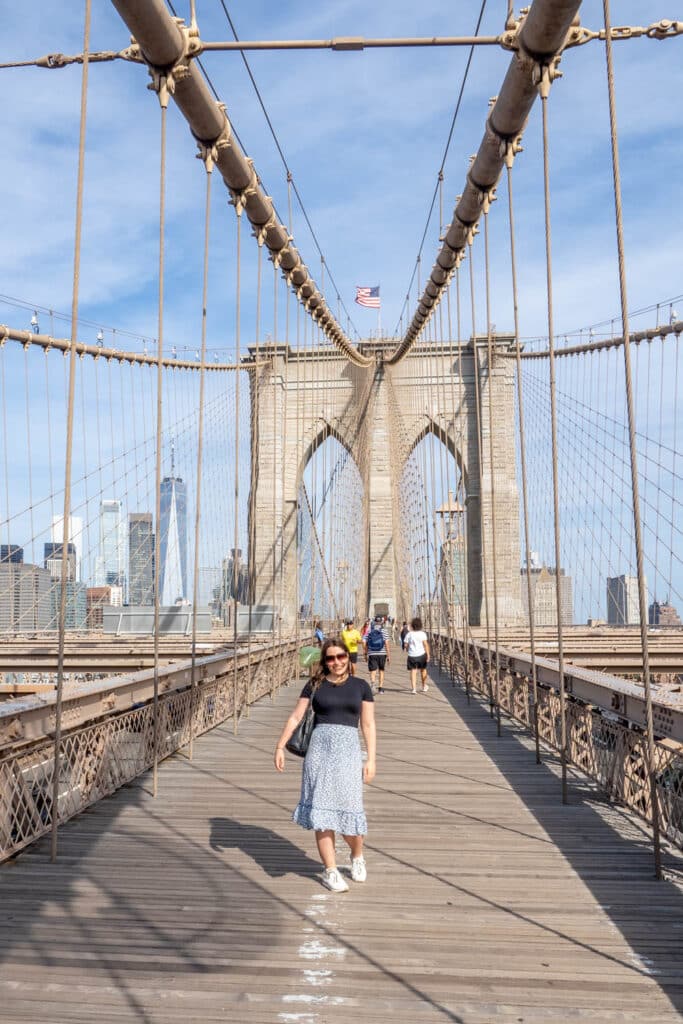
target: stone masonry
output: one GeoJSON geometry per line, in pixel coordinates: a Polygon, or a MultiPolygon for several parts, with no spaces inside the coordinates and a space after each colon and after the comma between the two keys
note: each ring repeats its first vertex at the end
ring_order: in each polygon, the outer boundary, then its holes
{"type": "MultiPolygon", "coordinates": [[[[404,464],[413,448],[431,431],[443,440],[458,462],[465,479],[467,514],[469,618],[472,625],[485,624],[485,587],[488,592],[489,615],[493,619],[493,545],[488,403],[493,402],[497,601],[500,623],[523,622],[519,588],[520,570],[519,511],[515,465],[514,360],[496,357],[489,377],[485,342],[478,338],[483,464],[483,499],[479,493],[479,470],[474,393],[474,368],[471,344],[462,348],[459,360],[443,348],[420,344],[395,368],[382,363],[384,352],[392,350],[396,342],[364,342],[359,348],[377,358],[374,368],[358,368],[329,348],[296,352],[284,345],[261,346],[258,358],[272,359],[272,364],[252,372],[252,447],[254,468],[250,498],[250,577],[253,602],[281,608],[284,624],[293,625],[297,611],[297,500],[303,472],[317,446],[332,435],[350,452],[360,472],[366,498],[367,579],[362,580],[363,606],[355,610],[359,618],[375,612],[375,605],[386,605],[393,616],[405,605],[405,593],[399,601],[397,503],[394,499],[404,464]],[[390,389],[401,417],[401,439],[391,436],[390,389]]],[[[502,353],[509,347],[510,338],[496,338],[496,351],[502,353]]]]}

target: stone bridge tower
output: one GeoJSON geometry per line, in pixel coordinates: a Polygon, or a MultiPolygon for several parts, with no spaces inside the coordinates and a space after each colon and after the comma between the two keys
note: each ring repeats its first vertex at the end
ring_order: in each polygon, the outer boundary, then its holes
{"type": "Polygon", "coordinates": [[[463,346],[458,360],[456,346],[415,345],[409,356],[394,367],[384,363],[384,355],[395,347],[395,340],[360,343],[359,350],[376,358],[374,367],[358,368],[330,347],[297,351],[283,344],[259,346],[258,358],[268,363],[251,373],[252,425],[252,484],[249,504],[251,597],[254,603],[281,607],[284,623],[293,624],[297,611],[297,525],[299,488],[306,467],[317,447],[332,436],[349,451],[360,473],[364,490],[366,565],[362,607],[355,609],[359,619],[385,604],[391,616],[414,610],[404,606],[410,599],[401,586],[397,492],[406,460],[429,431],[441,439],[458,462],[466,488],[468,550],[469,620],[474,625],[485,623],[483,579],[488,585],[491,616],[493,606],[492,513],[488,459],[488,402],[494,402],[494,440],[498,605],[501,623],[523,622],[520,589],[519,503],[517,490],[514,418],[514,361],[503,356],[512,339],[497,337],[493,369],[488,374],[485,340],[478,339],[483,453],[483,498],[479,493],[479,472],[474,393],[473,345],[463,346]]]}

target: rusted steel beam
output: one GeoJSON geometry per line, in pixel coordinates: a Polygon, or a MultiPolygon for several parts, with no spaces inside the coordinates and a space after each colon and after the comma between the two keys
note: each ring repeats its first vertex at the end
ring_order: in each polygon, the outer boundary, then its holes
{"type": "Polygon", "coordinates": [[[373,362],[358,351],[342,329],[310,275],[297,250],[291,243],[287,227],[278,220],[271,198],[264,193],[252,162],[241,150],[223,106],[214,100],[202,75],[192,58],[200,51],[200,41],[172,18],[162,0],[111,0],[131,32],[154,78],[166,77],[170,84],[172,97],[188,123],[195,139],[206,150],[212,151],[215,162],[235,202],[240,204],[257,234],[285,274],[291,288],[329,339],[356,365],[369,366],[373,362]]]}
{"type": "Polygon", "coordinates": [[[561,51],[581,4],[581,0],[535,0],[519,29],[517,37],[517,51],[513,56],[505,78],[487,121],[483,138],[467,176],[465,185],[434,266],[405,337],[387,361],[395,364],[407,355],[438,301],[454,267],[461,257],[482,213],[485,200],[497,183],[509,151],[519,137],[538,94],[540,68],[550,64],[561,51]]]}

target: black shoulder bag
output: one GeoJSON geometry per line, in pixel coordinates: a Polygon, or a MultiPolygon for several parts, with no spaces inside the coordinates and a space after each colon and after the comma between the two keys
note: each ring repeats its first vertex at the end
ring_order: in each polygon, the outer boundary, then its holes
{"type": "Polygon", "coordinates": [[[318,683],[312,689],[308,707],[304,716],[297,726],[289,740],[285,746],[288,751],[293,754],[300,757],[305,757],[310,743],[310,739],[315,725],[315,713],[313,709],[313,698],[317,689],[320,684],[318,683]]]}

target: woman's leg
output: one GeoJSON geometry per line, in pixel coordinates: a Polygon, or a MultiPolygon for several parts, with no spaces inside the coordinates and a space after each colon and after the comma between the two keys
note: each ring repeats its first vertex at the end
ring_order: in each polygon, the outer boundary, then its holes
{"type": "Polygon", "coordinates": [[[427,671],[426,667],[421,667],[421,680],[423,690],[427,684],[427,671]]]}
{"type": "Polygon", "coordinates": [[[357,858],[362,856],[363,844],[363,836],[359,835],[344,835],[343,838],[349,847],[353,858],[357,858]]]}
{"type": "Polygon", "coordinates": [[[415,693],[416,687],[417,670],[418,669],[414,668],[410,670],[411,684],[411,690],[415,693]]]}
{"type": "Polygon", "coordinates": [[[335,832],[331,830],[324,831],[316,831],[315,834],[318,851],[323,864],[326,869],[336,869],[335,832]]]}

